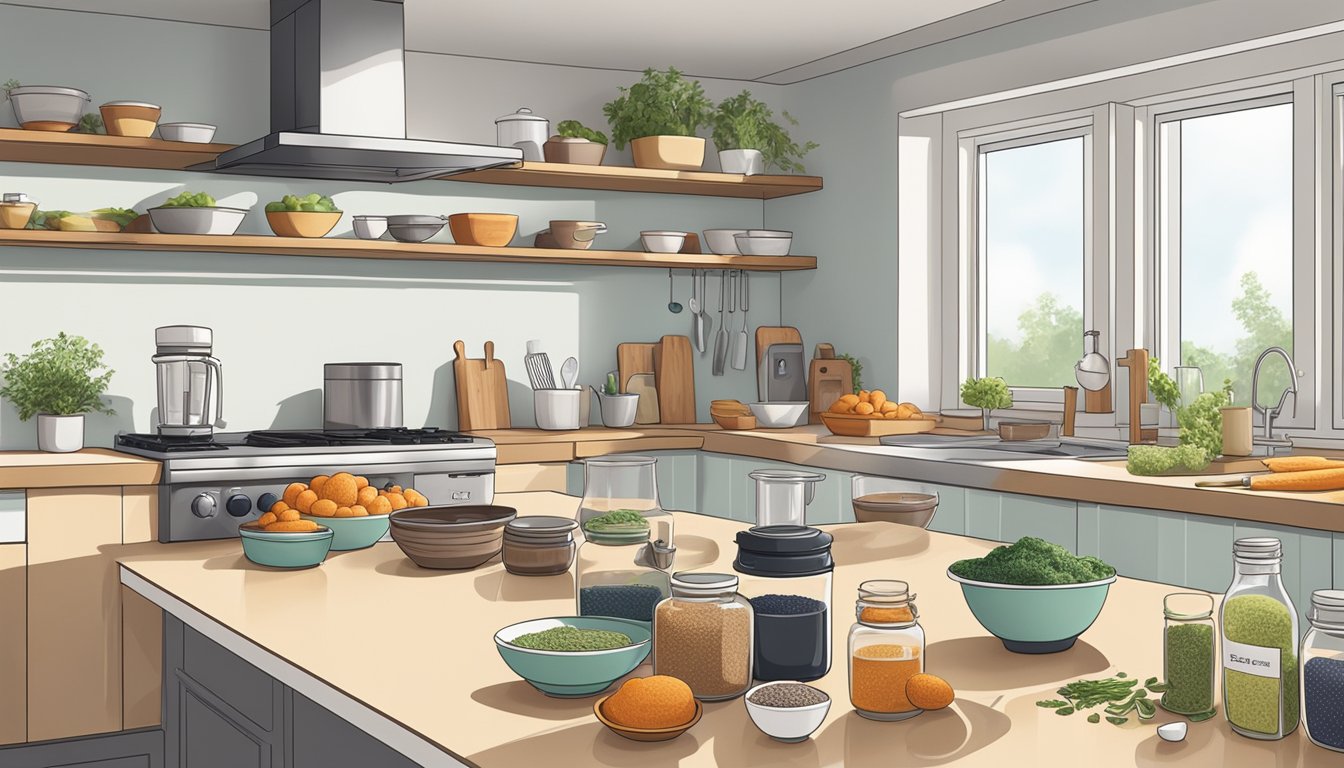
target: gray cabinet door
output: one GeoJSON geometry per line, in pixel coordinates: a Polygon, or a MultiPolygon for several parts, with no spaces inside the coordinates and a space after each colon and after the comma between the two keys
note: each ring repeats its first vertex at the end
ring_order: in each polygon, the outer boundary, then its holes
{"type": "Polygon", "coordinates": [[[181,725],[179,751],[182,768],[271,768],[271,748],[264,737],[251,731],[221,709],[211,705],[190,687],[183,685],[181,700],[181,725]]]}
{"type": "Polygon", "coordinates": [[[417,768],[417,764],[329,711],[298,693],[293,693],[290,726],[292,749],[291,768],[338,768],[364,766],[383,768],[417,768]]]}

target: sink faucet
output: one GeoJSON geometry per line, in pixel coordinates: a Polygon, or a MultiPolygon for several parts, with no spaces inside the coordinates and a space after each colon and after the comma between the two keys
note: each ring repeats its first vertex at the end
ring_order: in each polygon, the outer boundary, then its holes
{"type": "Polygon", "coordinates": [[[1289,353],[1281,347],[1273,346],[1263,351],[1256,360],[1253,371],[1251,404],[1253,409],[1262,412],[1264,420],[1264,440],[1272,439],[1272,421],[1279,416],[1289,395],[1293,395],[1293,415],[1295,415],[1297,394],[1296,378],[1300,376],[1289,353]],[[1288,365],[1290,376],[1288,385],[1282,394],[1277,404],[1273,407],[1260,406],[1258,396],[1258,385],[1261,366],[1266,357],[1274,354],[1281,356],[1288,365]]]}

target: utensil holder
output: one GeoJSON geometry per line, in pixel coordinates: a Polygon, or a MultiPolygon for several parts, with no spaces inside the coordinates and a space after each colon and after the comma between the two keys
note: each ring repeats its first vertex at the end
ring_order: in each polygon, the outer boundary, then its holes
{"type": "Polygon", "coordinates": [[[584,392],[578,389],[535,389],[534,394],[534,409],[537,426],[545,430],[579,430],[581,403],[584,392]]]}

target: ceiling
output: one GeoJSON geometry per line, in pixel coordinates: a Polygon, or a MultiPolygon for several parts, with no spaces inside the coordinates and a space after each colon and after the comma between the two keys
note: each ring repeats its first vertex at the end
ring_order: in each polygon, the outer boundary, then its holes
{"type": "MultiPolygon", "coordinates": [[[[839,0],[678,0],[674,3],[621,0],[572,0],[568,3],[531,0],[405,0],[408,50],[571,66],[638,71],[648,67],[676,66],[690,75],[776,83],[795,82],[1044,13],[1097,0],[839,0]]],[[[0,0],[0,4],[23,5],[259,29],[267,29],[269,0],[0,0]]]]}

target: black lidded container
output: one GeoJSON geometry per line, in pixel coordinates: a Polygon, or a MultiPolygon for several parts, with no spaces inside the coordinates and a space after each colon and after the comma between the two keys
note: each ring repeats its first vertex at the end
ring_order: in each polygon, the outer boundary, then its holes
{"type": "Polygon", "coordinates": [[[816,528],[794,525],[755,526],[736,535],[738,550],[733,567],[742,576],[738,591],[751,602],[755,615],[754,650],[754,677],[761,681],[789,680],[808,681],[823,677],[831,667],[831,606],[833,561],[831,553],[832,535],[816,528]]]}

